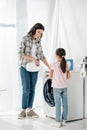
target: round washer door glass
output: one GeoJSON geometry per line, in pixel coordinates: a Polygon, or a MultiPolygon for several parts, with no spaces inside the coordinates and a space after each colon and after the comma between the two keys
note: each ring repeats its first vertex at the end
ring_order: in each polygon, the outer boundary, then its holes
{"type": "Polygon", "coordinates": [[[43,95],[46,102],[49,106],[54,107],[55,105],[53,93],[53,88],[51,87],[51,83],[52,83],[51,79],[47,79],[47,80],[44,85],[43,91],[43,95]]]}

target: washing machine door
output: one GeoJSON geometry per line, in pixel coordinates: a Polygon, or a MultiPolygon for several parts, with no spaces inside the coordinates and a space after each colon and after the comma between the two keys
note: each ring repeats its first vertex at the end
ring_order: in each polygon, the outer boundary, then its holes
{"type": "Polygon", "coordinates": [[[51,87],[51,83],[52,83],[51,79],[47,79],[44,85],[43,91],[43,95],[46,102],[49,106],[54,107],[55,105],[53,93],[53,88],[51,87]]]}

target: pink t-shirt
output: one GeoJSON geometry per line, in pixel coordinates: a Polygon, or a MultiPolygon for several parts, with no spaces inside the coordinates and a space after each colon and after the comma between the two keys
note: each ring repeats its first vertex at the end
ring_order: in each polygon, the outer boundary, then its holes
{"type": "MultiPolygon", "coordinates": [[[[56,63],[51,64],[51,67],[54,72],[53,71],[52,85],[53,88],[67,88],[67,76],[66,71],[64,74],[62,71],[60,67],[60,63],[58,62],[54,62],[56,63]]],[[[68,71],[68,67],[67,65],[67,69],[68,71]]]]}

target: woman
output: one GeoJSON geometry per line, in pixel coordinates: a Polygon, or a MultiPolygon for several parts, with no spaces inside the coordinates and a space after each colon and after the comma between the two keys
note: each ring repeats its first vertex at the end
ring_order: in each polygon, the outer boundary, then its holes
{"type": "Polygon", "coordinates": [[[44,26],[40,23],[36,23],[31,29],[25,37],[23,37],[23,39],[21,43],[19,54],[20,58],[20,72],[22,83],[22,110],[18,117],[20,119],[25,118],[26,116],[26,109],[27,111],[27,115],[33,117],[39,117],[39,115],[33,111],[32,107],[33,107],[34,98],[35,94],[35,89],[37,81],[39,68],[40,62],[41,59],[45,65],[50,69],[50,67],[43,53],[42,47],[41,44],[41,40],[44,30],[44,26]]]}

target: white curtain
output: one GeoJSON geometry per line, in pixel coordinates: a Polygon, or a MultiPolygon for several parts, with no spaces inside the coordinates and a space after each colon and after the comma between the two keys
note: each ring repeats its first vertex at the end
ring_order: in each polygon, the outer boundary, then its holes
{"type": "Polygon", "coordinates": [[[49,13],[48,14],[47,26],[46,30],[47,28],[47,33],[48,37],[47,41],[48,45],[47,43],[47,48],[49,48],[48,54],[48,58],[49,62],[53,62],[55,59],[55,54],[56,48],[60,46],[60,42],[59,31],[59,15],[60,11],[59,13],[60,9],[60,0],[53,0],[55,1],[51,0],[50,3],[49,13]]]}
{"type": "Polygon", "coordinates": [[[60,0],[60,22],[61,20],[60,25],[60,35],[61,43],[61,47],[64,47],[66,50],[67,54],[67,58],[72,58],[74,61],[74,70],[79,70],[79,67],[78,67],[84,57],[87,56],[87,48],[86,43],[87,45],[86,40],[87,42],[86,38],[87,32],[87,12],[86,14],[87,10],[87,2],[86,0],[82,1],[84,0],[60,0]]]}
{"type": "Polygon", "coordinates": [[[67,56],[66,57],[66,58],[71,59],[73,59],[74,63],[74,70],[79,70],[79,67],[78,67],[84,57],[87,56],[86,36],[87,34],[87,12],[87,2],[86,0],[82,1],[84,0],[51,0],[47,24],[48,37],[48,47],[49,49],[48,54],[49,58],[48,56],[50,62],[54,61],[54,57],[55,51],[57,47],[61,47],[65,48],[67,56]]]}

